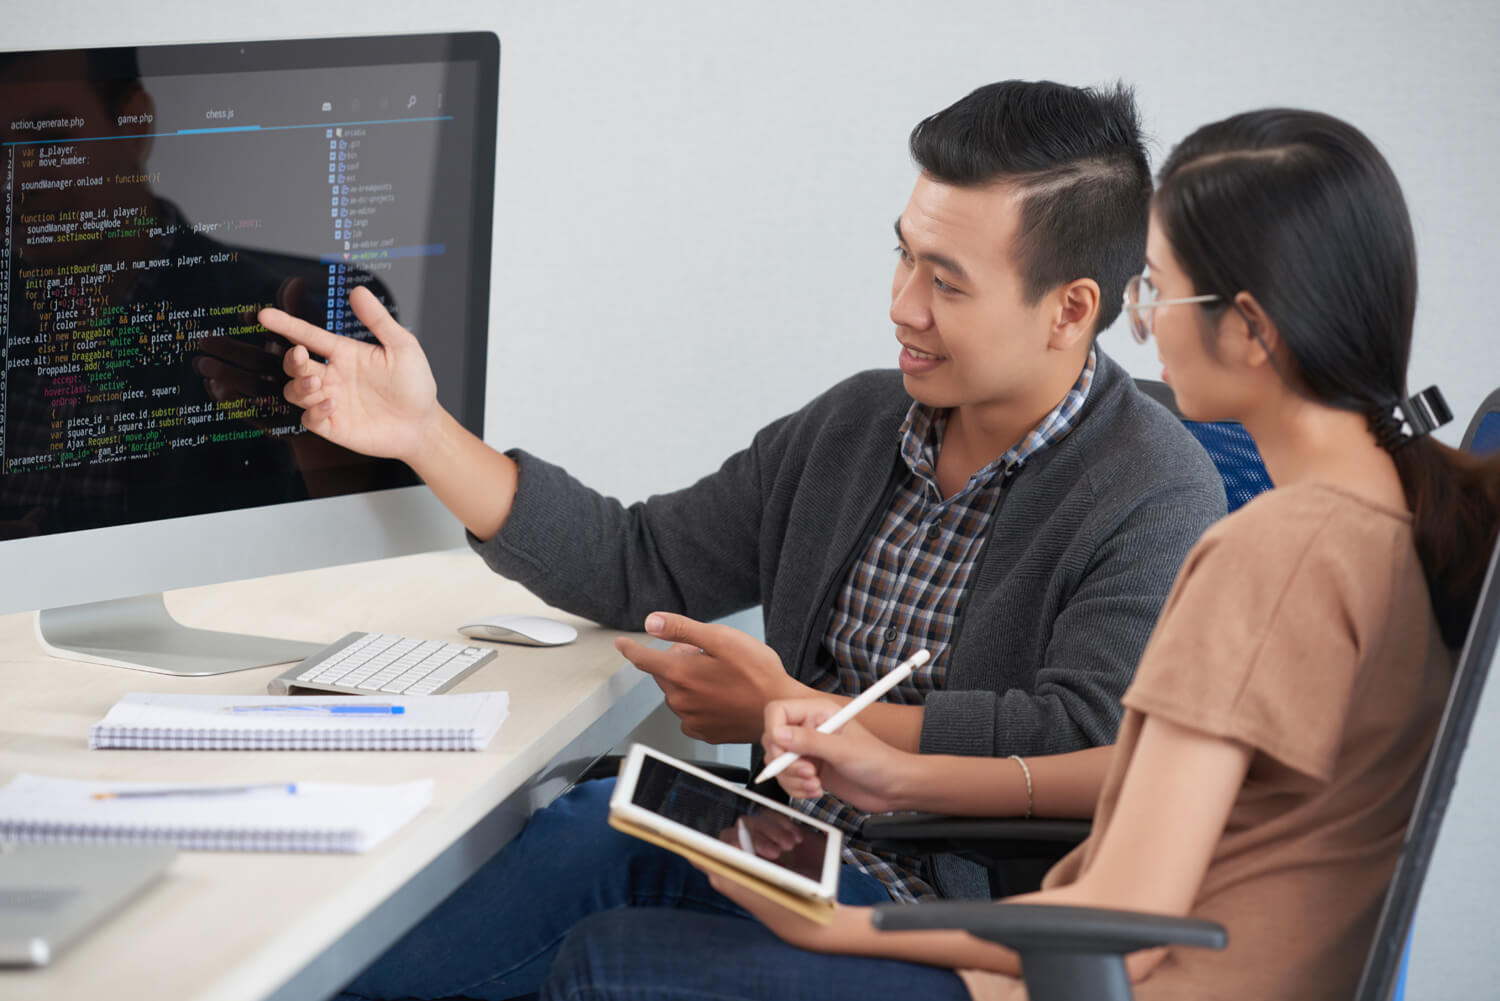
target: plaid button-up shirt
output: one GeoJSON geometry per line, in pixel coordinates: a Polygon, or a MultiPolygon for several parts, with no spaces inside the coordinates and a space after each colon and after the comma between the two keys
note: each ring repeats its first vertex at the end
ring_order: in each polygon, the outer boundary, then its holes
{"type": "MultiPolygon", "coordinates": [[[[914,402],[902,426],[900,453],[910,473],[898,486],[886,514],[840,590],[823,642],[835,665],[813,684],[823,690],[847,696],[857,695],[902,660],[925,647],[933,657],[890,692],[886,700],[902,704],[921,704],[929,692],[943,688],[947,663],[946,653],[959,620],[965,589],[980,554],[1000,491],[1025,461],[1068,434],[1088,395],[1097,359],[1092,349],[1081,375],[1067,395],[1021,442],[973,474],[961,490],[945,500],[937,484],[935,466],[948,414],[914,402]]],[[[918,858],[875,850],[855,839],[845,839],[843,858],[880,879],[896,900],[912,901],[937,894],[919,875],[918,858]]],[[[832,795],[794,803],[806,813],[855,831],[867,816],[832,795]]]]}

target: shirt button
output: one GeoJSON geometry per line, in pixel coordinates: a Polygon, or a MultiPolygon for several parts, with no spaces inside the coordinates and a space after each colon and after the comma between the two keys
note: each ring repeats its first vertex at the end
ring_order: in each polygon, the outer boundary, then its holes
{"type": "Polygon", "coordinates": [[[939,523],[935,522],[928,526],[925,533],[928,540],[937,540],[940,536],[942,532],[942,528],[939,523]]]}
{"type": "Polygon", "coordinates": [[[888,626],[883,633],[883,637],[886,642],[893,642],[899,637],[899,630],[894,626],[888,626]]]}

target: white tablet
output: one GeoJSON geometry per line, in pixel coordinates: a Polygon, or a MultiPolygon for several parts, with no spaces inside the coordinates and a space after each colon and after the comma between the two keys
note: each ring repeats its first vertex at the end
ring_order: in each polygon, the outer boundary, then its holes
{"type": "Polygon", "coordinates": [[[641,744],[631,746],[610,802],[611,813],[676,842],[744,870],[799,895],[830,901],[836,899],[842,837],[838,829],[641,744]]]}

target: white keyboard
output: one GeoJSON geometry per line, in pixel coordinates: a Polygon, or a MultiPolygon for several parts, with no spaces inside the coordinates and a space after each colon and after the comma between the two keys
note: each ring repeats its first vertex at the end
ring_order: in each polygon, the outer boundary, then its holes
{"type": "Polygon", "coordinates": [[[270,694],[296,694],[302,692],[330,692],[361,695],[442,693],[495,656],[495,651],[459,643],[419,639],[382,633],[352,632],[273,679],[267,687],[270,694]]]}

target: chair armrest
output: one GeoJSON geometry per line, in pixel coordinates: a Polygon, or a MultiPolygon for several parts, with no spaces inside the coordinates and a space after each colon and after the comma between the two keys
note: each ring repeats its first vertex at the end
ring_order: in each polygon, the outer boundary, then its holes
{"type": "Polygon", "coordinates": [[[872,917],[873,925],[880,930],[960,929],[976,937],[1009,947],[1018,952],[1031,1001],[1130,1001],[1133,995],[1123,958],[1128,953],[1157,946],[1182,945],[1221,949],[1228,943],[1224,927],[1203,920],[1124,911],[1067,906],[968,901],[943,901],[931,903],[877,906],[872,917]]]}
{"type": "Polygon", "coordinates": [[[1179,945],[1221,949],[1227,945],[1227,933],[1223,926],[1205,920],[1128,911],[1068,906],[980,901],[941,901],[918,904],[876,906],[873,917],[874,926],[882,930],[955,929],[1025,952],[1034,949],[1092,953],[1121,954],[1158,946],[1179,945]]]}
{"type": "Polygon", "coordinates": [[[1059,858],[1089,836],[1091,821],[1077,820],[965,817],[908,811],[870,815],[861,828],[861,837],[884,849],[917,854],[931,854],[944,852],[1029,857],[1059,858]]]}

